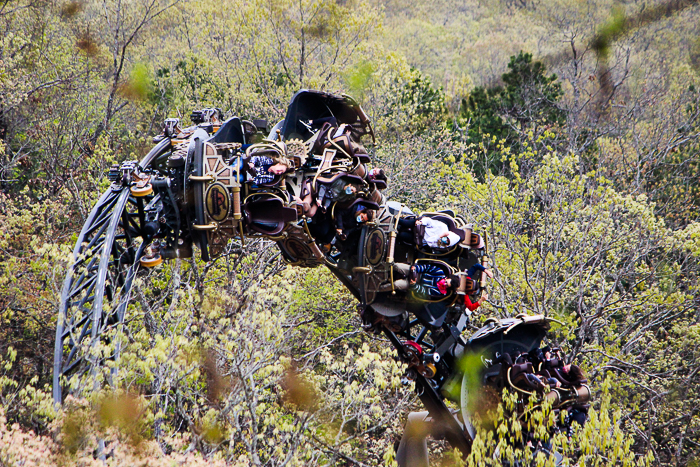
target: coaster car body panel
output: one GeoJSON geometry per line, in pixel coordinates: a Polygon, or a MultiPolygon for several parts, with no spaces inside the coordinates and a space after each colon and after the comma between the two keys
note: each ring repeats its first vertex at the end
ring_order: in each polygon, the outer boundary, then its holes
{"type": "Polygon", "coordinates": [[[486,359],[495,359],[500,355],[507,353],[528,352],[540,346],[541,341],[549,327],[549,320],[541,314],[523,319],[513,318],[508,318],[500,320],[493,319],[471,336],[468,342],[468,348],[473,352],[479,352],[486,359]],[[517,328],[517,332],[512,331],[517,328]]]}
{"type": "Polygon", "coordinates": [[[245,135],[241,119],[237,117],[232,117],[224,122],[217,132],[208,139],[207,141],[211,143],[237,143],[246,144],[245,135]]]}
{"type": "Polygon", "coordinates": [[[359,128],[366,127],[369,123],[360,107],[350,98],[343,96],[338,96],[323,92],[308,90],[300,90],[293,97],[286,114],[281,130],[282,136],[285,140],[295,138],[307,140],[314,136],[314,132],[320,129],[324,123],[328,122],[335,126],[346,124],[359,128]]]}

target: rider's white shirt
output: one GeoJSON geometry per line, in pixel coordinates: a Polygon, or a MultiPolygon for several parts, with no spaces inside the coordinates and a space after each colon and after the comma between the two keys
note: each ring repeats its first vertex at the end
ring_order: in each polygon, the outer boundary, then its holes
{"type": "Polygon", "coordinates": [[[423,239],[426,244],[431,247],[435,248],[439,246],[438,242],[440,237],[449,230],[446,224],[442,222],[428,217],[421,218],[421,222],[425,227],[425,233],[423,239]]]}

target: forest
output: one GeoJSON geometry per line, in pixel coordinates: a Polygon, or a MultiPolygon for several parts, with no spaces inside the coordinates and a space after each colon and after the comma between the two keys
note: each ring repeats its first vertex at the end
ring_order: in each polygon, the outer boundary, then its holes
{"type": "MultiPolygon", "coordinates": [[[[355,300],[327,270],[286,266],[273,242],[232,242],[217,260],[177,259],[138,273],[127,314],[123,347],[113,387],[81,388],[58,408],[51,394],[56,320],[62,286],[76,239],[93,205],[109,185],[106,173],[114,163],[142,158],[169,116],[188,122],[192,111],[212,107],[242,118],[279,122],[296,90],[314,89],[353,96],[372,120],[377,141],[367,147],[376,166],[384,167],[390,182],[385,195],[419,212],[449,208],[462,214],[487,236],[494,274],[487,300],[472,316],[472,332],[488,318],[542,313],[559,321],[546,338],[586,372],[593,395],[588,423],[557,446],[569,466],[700,466],[700,20],[700,2],[687,0],[471,0],[420,2],[404,0],[264,0],[0,0],[0,466],[111,465],[173,466],[396,465],[395,451],[409,412],[424,410],[410,386],[401,385],[402,368],[386,338],[363,332],[355,300]]],[[[430,440],[431,465],[513,465],[512,440],[523,436],[506,399],[483,420],[470,454],[463,458],[444,440],[430,440]]],[[[551,459],[539,459],[531,465],[553,465],[551,459]]],[[[537,426],[552,424],[546,413],[537,426]]]]}

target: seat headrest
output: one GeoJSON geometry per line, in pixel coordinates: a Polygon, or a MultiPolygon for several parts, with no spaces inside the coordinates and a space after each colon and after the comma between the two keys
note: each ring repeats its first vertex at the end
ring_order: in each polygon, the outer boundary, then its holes
{"type": "Polygon", "coordinates": [[[459,274],[460,283],[457,289],[457,294],[462,295],[466,295],[466,294],[474,291],[475,289],[473,280],[465,274],[459,274]]]}
{"type": "Polygon", "coordinates": [[[532,363],[528,362],[524,362],[526,363],[514,364],[512,367],[511,373],[511,377],[514,377],[521,373],[533,373],[533,368],[532,363]]]}
{"type": "Polygon", "coordinates": [[[273,198],[249,202],[244,205],[244,211],[248,214],[250,222],[278,222],[283,224],[287,222],[292,222],[297,220],[296,212],[295,208],[286,208],[281,200],[273,198]]]}
{"type": "Polygon", "coordinates": [[[480,249],[484,248],[484,243],[480,235],[473,233],[471,233],[470,240],[470,247],[474,249],[480,249]]]}
{"type": "Polygon", "coordinates": [[[472,230],[470,225],[466,227],[458,230],[462,233],[460,233],[461,240],[460,245],[464,247],[471,247],[471,240],[472,230]]]}

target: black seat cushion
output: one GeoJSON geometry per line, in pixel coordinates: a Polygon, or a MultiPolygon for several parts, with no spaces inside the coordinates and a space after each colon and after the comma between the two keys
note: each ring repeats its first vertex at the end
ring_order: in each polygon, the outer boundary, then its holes
{"type": "Polygon", "coordinates": [[[225,122],[213,136],[207,140],[211,143],[239,143],[244,144],[246,143],[241,120],[237,117],[233,117],[225,122]]]}
{"type": "Polygon", "coordinates": [[[258,200],[246,203],[243,208],[245,214],[247,226],[253,231],[270,235],[277,235],[283,231],[287,222],[293,222],[297,220],[297,209],[285,207],[281,200],[273,198],[271,199],[258,200]]]}

